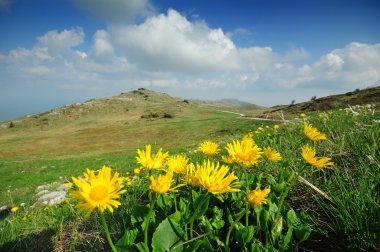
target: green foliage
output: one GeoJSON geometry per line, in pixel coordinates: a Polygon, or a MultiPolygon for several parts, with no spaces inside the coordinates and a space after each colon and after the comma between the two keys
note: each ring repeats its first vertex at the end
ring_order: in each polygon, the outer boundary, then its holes
{"type": "Polygon", "coordinates": [[[180,211],[175,213],[163,220],[158,226],[155,231],[153,235],[152,241],[152,245],[153,251],[159,252],[160,251],[183,251],[183,246],[177,246],[176,248],[172,248],[180,242],[185,242],[184,236],[184,232],[181,228],[178,222],[180,221],[181,217],[180,211]]]}

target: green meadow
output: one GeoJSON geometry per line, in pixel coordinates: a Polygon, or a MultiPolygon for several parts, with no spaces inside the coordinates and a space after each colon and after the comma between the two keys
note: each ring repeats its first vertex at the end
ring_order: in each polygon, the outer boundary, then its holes
{"type": "MultiPolygon", "coordinates": [[[[307,112],[305,118],[295,114],[285,114],[286,121],[270,121],[252,120],[221,111],[225,110],[254,115],[261,113],[258,109],[248,111],[232,106],[186,102],[146,90],[141,90],[100,101],[98,100],[17,120],[13,128],[0,129],[0,183],[3,188],[0,194],[0,206],[10,206],[18,209],[0,216],[0,251],[240,251],[375,251],[379,249],[380,203],[380,162],[379,143],[380,135],[379,112],[372,113],[372,108],[359,107],[354,110],[337,110],[307,112]],[[87,219],[75,208],[79,199],[72,199],[68,193],[65,200],[56,205],[37,203],[37,187],[44,185],[49,189],[57,185],[73,182],[72,177],[82,177],[87,167],[97,172],[105,165],[124,178],[122,184],[126,191],[117,198],[121,205],[104,211],[95,209],[87,219]],[[152,156],[161,149],[170,155],[183,154],[195,168],[200,167],[208,160],[220,168],[227,167],[229,172],[209,183],[192,186],[188,179],[191,173],[174,174],[165,185],[178,190],[168,190],[162,194],[155,192],[152,181],[168,174],[164,161],[161,169],[137,169],[143,165],[137,162],[137,149],[144,150],[147,143],[152,145],[152,156]],[[280,152],[281,160],[270,160],[262,152],[253,164],[229,163],[222,157],[230,155],[226,147],[234,142],[243,142],[242,138],[247,135],[259,149],[270,147],[280,152]],[[326,168],[315,167],[302,156],[302,149],[306,144],[316,151],[316,158],[330,157],[333,165],[326,168]],[[326,140],[314,141],[304,135],[304,121],[326,136],[326,140]],[[219,151],[208,157],[197,148],[206,140],[218,144],[219,151]],[[259,204],[254,203],[246,196],[256,190],[259,204]],[[236,185],[225,180],[229,173],[236,185]],[[268,188],[268,195],[260,194],[268,188]]],[[[81,189],[75,183],[67,192],[81,189]]]]}

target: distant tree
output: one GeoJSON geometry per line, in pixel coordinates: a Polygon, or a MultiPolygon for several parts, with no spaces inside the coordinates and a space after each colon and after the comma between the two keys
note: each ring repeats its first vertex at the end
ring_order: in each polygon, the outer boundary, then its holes
{"type": "Polygon", "coordinates": [[[311,99],[311,101],[315,101],[317,99],[316,96],[312,96],[311,99]]]}
{"type": "Polygon", "coordinates": [[[292,106],[296,103],[295,102],[294,98],[291,102],[290,106],[292,106]]]}

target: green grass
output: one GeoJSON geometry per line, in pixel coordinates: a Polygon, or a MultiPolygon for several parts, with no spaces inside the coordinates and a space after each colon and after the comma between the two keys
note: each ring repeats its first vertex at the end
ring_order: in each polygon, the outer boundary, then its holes
{"type": "MultiPolygon", "coordinates": [[[[125,128],[118,124],[94,130],[81,130],[69,131],[66,136],[56,136],[61,131],[61,127],[53,127],[48,133],[39,131],[33,132],[33,139],[47,139],[51,144],[30,146],[34,149],[27,153],[22,150],[13,152],[11,157],[7,157],[5,152],[0,160],[0,183],[6,188],[11,187],[11,193],[14,203],[21,203],[31,198],[37,186],[59,180],[63,182],[71,177],[81,174],[84,169],[89,167],[94,169],[106,164],[121,172],[129,171],[137,167],[135,160],[136,149],[141,148],[150,142],[156,150],[161,147],[168,150],[182,150],[186,148],[195,148],[202,141],[206,139],[217,141],[223,141],[234,135],[240,135],[256,127],[254,122],[236,118],[236,115],[206,110],[193,111],[179,118],[155,120],[151,121],[139,120],[125,128]]],[[[10,138],[0,142],[4,150],[18,149],[22,146],[29,146],[31,136],[24,136],[24,131],[14,132],[18,140],[13,142],[10,138]]],[[[8,191],[1,191],[0,196],[1,205],[11,204],[8,191]]]]}
{"type": "MultiPolygon", "coordinates": [[[[27,203],[26,207],[0,221],[0,249],[15,250],[29,247],[31,251],[40,250],[39,240],[47,241],[47,245],[42,250],[91,251],[105,250],[109,249],[98,217],[94,214],[87,220],[77,215],[69,204],[43,209],[29,209],[34,200],[35,189],[38,185],[59,181],[64,182],[72,176],[78,176],[88,167],[97,170],[103,165],[108,165],[118,172],[132,171],[137,165],[135,159],[137,148],[143,148],[145,144],[152,143],[154,151],[162,147],[171,153],[178,153],[196,149],[200,142],[207,140],[215,141],[223,147],[232,140],[240,139],[242,135],[250,131],[256,131],[259,126],[271,125],[267,122],[238,119],[235,115],[198,108],[171,119],[161,119],[149,121],[138,120],[128,124],[113,122],[110,127],[103,127],[101,131],[85,131],[80,128],[70,131],[64,142],[69,144],[69,148],[65,145],[43,146],[29,154],[24,151],[17,153],[7,152],[8,156],[3,156],[0,160],[0,183],[5,189],[0,195],[1,205],[27,203]],[[27,221],[20,220],[27,215],[27,221]]],[[[271,128],[253,136],[259,147],[271,146],[281,153],[283,160],[277,163],[266,161],[254,166],[249,172],[256,178],[262,176],[262,186],[270,185],[273,193],[271,200],[279,206],[281,202],[280,198],[284,197],[283,212],[294,210],[313,231],[308,241],[298,244],[295,239],[289,250],[302,249],[316,251],[376,250],[380,248],[378,226],[380,226],[379,208],[380,158],[378,140],[380,136],[379,124],[373,121],[380,119],[380,115],[355,117],[334,110],[325,123],[317,114],[309,116],[307,120],[327,135],[327,141],[319,142],[312,142],[303,135],[302,120],[284,125],[276,132],[271,128]],[[306,164],[302,158],[300,149],[307,142],[316,148],[318,156],[332,157],[335,164],[333,169],[320,171],[306,164]],[[296,172],[331,198],[331,202],[307,185],[298,181],[285,182],[286,187],[280,187],[280,181],[286,181],[286,171],[296,172]],[[289,194],[284,193],[285,188],[290,188],[289,194]]],[[[113,239],[117,240],[131,224],[129,218],[134,205],[147,203],[148,188],[143,182],[123,198],[123,206],[112,215],[107,214],[113,239]]],[[[63,129],[59,126],[45,133],[33,132],[31,137],[14,131],[17,141],[10,137],[1,138],[0,145],[11,150],[34,139],[53,135],[63,129]]],[[[193,162],[200,161],[204,158],[201,153],[188,154],[193,162]]],[[[222,246],[219,242],[212,244],[221,251],[222,246]]],[[[227,230],[220,229],[218,235],[225,235],[227,230]]],[[[166,214],[172,213],[170,208],[163,208],[166,214]]],[[[202,232],[202,224],[196,229],[202,232]]],[[[227,153],[223,149],[219,156],[227,153]]],[[[217,206],[224,211],[223,205],[217,206]]],[[[259,234],[265,235],[262,229],[259,234]]],[[[233,231],[233,237],[238,234],[233,231]]],[[[264,238],[260,242],[265,243],[264,238]]]]}

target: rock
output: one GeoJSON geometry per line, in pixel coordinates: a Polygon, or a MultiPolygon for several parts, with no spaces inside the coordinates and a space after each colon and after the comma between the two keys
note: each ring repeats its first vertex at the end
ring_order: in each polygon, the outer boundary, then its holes
{"type": "Polygon", "coordinates": [[[7,205],[0,207],[0,218],[3,218],[10,214],[11,212],[12,207],[10,206],[5,206],[7,205]]]}
{"type": "Polygon", "coordinates": [[[62,202],[66,199],[66,192],[64,191],[55,191],[42,195],[38,200],[38,202],[43,204],[46,205],[54,205],[58,204],[62,202]]]}
{"type": "Polygon", "coordinates": [[[39,196],[50,193],[50,191],[46,190],[40,190],[42,191],[37,191],[39,192],[35,195],[39,196]]]}
{"type": "Polygon", "coordinates": [[[46,185],[41,185],[37,187],[36,190],[37,191],[39,191],[47,189],[49,187],[46,185]]]}
{"type": "Polygon", "coordinates": [[[66,191],[64,190],[68,187],[64,184],[60,184],[57,188],[57,191],[66,191]]]}

